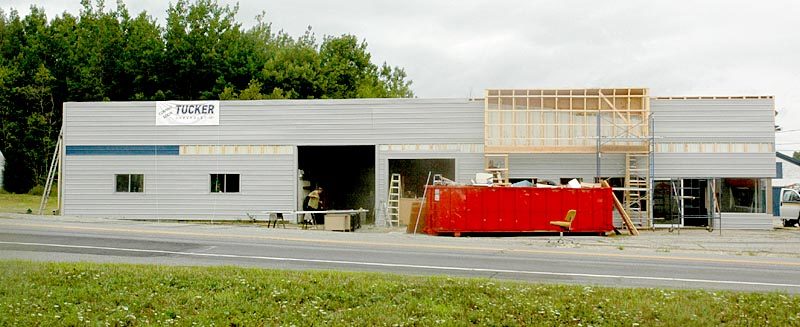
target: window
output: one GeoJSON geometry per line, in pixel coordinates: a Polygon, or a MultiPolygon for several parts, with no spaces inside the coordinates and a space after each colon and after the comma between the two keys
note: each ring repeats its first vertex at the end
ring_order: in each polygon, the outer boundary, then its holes
{"type": "Polygon", "coordinates": [[[765,191],[763,183],[758,179],[731,179],[722,179],[720,199],[721,208],[721,212],[734,212],[757,213],[765,213],[765,191]]]}
{"type": "Polygon", "coordinates": [[[116,187],[115,188],[116,192],[135,192],[139,193],[143,192],[144,188],[144,174],[115,174],[116,187]]]}
{"type": "Polygon", "coordinates": [[[789,190],[783,192],[783,201],[786,202],[800,202],[800,194],[799,196],[796,192],[789,190]]]}
{"type": "Polygon", "coordinates": [[[215,193],[238,193],[240,188],[239,182],[240,182],[240,174],[210,174],[210,192],[215,193]]]}

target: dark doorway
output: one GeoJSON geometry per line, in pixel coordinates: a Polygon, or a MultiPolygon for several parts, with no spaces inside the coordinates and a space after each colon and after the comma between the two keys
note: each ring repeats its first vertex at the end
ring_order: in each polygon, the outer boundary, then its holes
{"type": "Polygon", "coordinates": [[[684,210],[684,226],[708,226],[709,222],[708,199],[708,190],[707,192],[708,181],[703,179],[683,179],[683,186],[684,210]]]}
{"type": "Polygon", "coordinates": [[[680,200],[676,186],[680,185],[680,181],[670,180],[662,180],[658,181],[654,181],[653,200],[653,215],[654,223],[659,224],[682,225],[680,210],[680,200]]]}
{"type": "Polygon", "coordinates": [[[389,175],[387,181],[388,186],[391,174],[396,173],[401,175],[403,193],[400,197],[409,198],[419,198],[423,196],[424,188],[429,171],[431,174],[431,183],[434,174],[440,174],[445,178],[455,181],[455,159],[389,159],[389,175]]]}
{"type": "Polygon", "coordinates": [[[357,209],[362,208],[370,210],[369,216],[373,215],[374,204],[375,174],[375,146],[298,146],[298,169],[302,171],[301,181],[302,189],[299,198],[300,202],[312,190],[320,185],[324,190],[321,198],[325,209],[357,209]]]}

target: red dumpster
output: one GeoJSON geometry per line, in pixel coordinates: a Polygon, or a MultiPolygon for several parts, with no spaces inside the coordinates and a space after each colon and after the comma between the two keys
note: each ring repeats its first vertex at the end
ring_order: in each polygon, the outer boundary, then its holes
{"type": "Polygon", "coordinates": [[[508,232],[558,232],[561,228],[550,224],[550,221],[563,220],[569,210],[576,209],[576,215],[571,226],[571,232],[602,233],[613,231],[613,215],[612,192],[610,188],[551,188],[517,187],[449,186],[428,186],[426,206],[427,211],[425,232],[433,235],[445,233],[459,234],[464,233],[508,232]]]}

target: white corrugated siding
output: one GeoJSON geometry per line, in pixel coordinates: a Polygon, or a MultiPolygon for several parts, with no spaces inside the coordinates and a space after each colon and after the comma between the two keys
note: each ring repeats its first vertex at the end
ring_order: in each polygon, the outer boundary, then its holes
{"type": "Polygon", "coordinates": [[[773,229],[773,215],[766,213],[721,213],[721,222],[717,221],[714,222],[722,225],[716,227],[716,228],[727,229],[753,229],[766,230],[773,229]]]}
{"type": "MultiPolygon", "coordinates": [[[[65,145],[192,145],[213,146],[248,145],[376,145],[376,206],[386,200],[389,159],[451,158],[456,160],[457,181],[466,183],[478,172],[483,172],[483,152],[448,149],[414,150],[380,149],[381,144],[406,145],[427,145],[446,144],[483,145],[484,121],[483,102],[463,99],[358,99],[338,100],[222,101],[219,126],[155,126],[155,102],[120,102],[68,103],[64,105],[65,145]]],[[[174,217],[178,218],[243,217],[243,212],[267,208],[290,209],[296,205],[296,156],[283,154],[250,155],[194,155],[148,157],[138,156],[65,156],[64,214],[120,216],[135,218],[174,217]],[[240,172],[242,191],[238,194],[208,194],[208,174],[213,172],[240,172]],[[113,173],[145,173],[146,192],[142,194],[119,194],[113,192],[113,173]]],[[[721,142],[774,144],[773,99],[690,100],[684,99],[652,99],[651,106],[655,119],[654,131],[659,143],[721,142]]],[[[774,153],[657,153],[655,157],[656,177],[682,178],[737,177],[774,177],[774,153]]],[[[540,178],[581,177],[590,181],[596,172],[594,155],[552,154],[512,155],[510,159],[511,178],[540,178]]],[[[603,154],[602,175],[607,176],[624,176],[624,155],[603,154]]],[[[378,223],[384,217],[378,213],[378,223]]]]}
{"type": "MultiPolygon", "coordinates": [[[[558,183],[559,178],[582,178],[587,182],[593,182],[597,172],[596,154],[513,154],[509,156],[510,178],[517,178],[524,179],[537,178],[541,180],[553,180],[558,183]]],[[[625,177],[625,154],[602,154],[600,169],[603,177],[625,177]]]]}
{"type": "Polygon", "coordinates": [[[483,143],[483,102],[458,99],[355,99],[343,100],[222,101],[220,105],[220,126],[155,126],[155,102],[117,102],[65,103],[65,110],[68,129],[67,145],[125,145],[134,144],[163,145],[176,144],[245,145],[356,145],[456,143],[483,143]]]}
{"type": "Polygon", "coordinates": [[[185,156],[68,156],[65,165],[64,214],[70,215],[133,218],[222,219],[246,219],[245,213],[268,209],[289,210],[294,209],[294,154],[287,155],[185,156]],[[240,174],[240,193],[210,193],[210,179],[211,173],[231,173],[240,174]],[[144,193],[115,193],[114,174],[145,174],[144,193]]]}
{"type": "MultiPolygon", "coordinates": [[[[65,145],[182,145],[181,156],[65,156],[64,214],[142,218],[241,219],[245,212],[269,209],[290,210],[296,206],[296,158],[294,151],[296,145],[459,144],[483,144],[483,102],[463,99],[354,99],[350,100],[221,101],[220,126],[155,126],[155,102],[65,103],[65,145]],[[237,194],[210,194],[208,182],[209,174],[217,172],[241,173],[241,192],[237,194]],[[112,176],[116,173],[138,173],[145,173],[145,192],[141,194],[114,193],[112,176]],[[282,151],[261,155],[234,145],[287,145],[292,147],[292,153],[286,156],[282,151]],[[218,151],[232,154],[218,156],[198,154],[218,151]]],[[[457,159],[458,172],[462,164],[482,166],[482,159],[457,159]]],[[[420,158],[440,158],[440,153],[429,151],[416,156],[420,158]]],[[[460,155],[454,157],[482,158],[482,154],[460,155]]]]}
{"type": "Polygon", "coordinates": [[[651,111],[654,116],[653,130],[658,144],[674,143],[744,143],[748,144],[765,143],[771,145],[760,152],[740,153],[729,152],[725,153],[655,153],[655,175],[659,178],[681,177],[692,178],[723,177],[758,177],[771,178],[775,176],[774,151],[774,99],[651,99],[651,111]]]}

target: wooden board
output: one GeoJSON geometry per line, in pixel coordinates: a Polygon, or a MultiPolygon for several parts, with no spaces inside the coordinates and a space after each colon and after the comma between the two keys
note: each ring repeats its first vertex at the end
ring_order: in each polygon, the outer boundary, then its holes
{"type": "Polygon", "coordinates": [[[399,211],[399,218],[401,226],[406,226],[410,224],[412,220],[415,220],[417,215],[417,211],[412,210],[412,206],[416,203],[417,204],[421,203],[422,200],[418,198],[400,198],[399,211]]]}
{"type": "MultiPolygon", "coordinates": [[[[633,224],[631,220],[621,203],[616,196],[612,193],[615,208],[616,208],[622,217],[624,223],[630,234],[634,236],[638,236],[639,232],[633,224]]],[[[600,184],[604,187],[610,187],[606,180],[602,180],[600,184]]]]}

